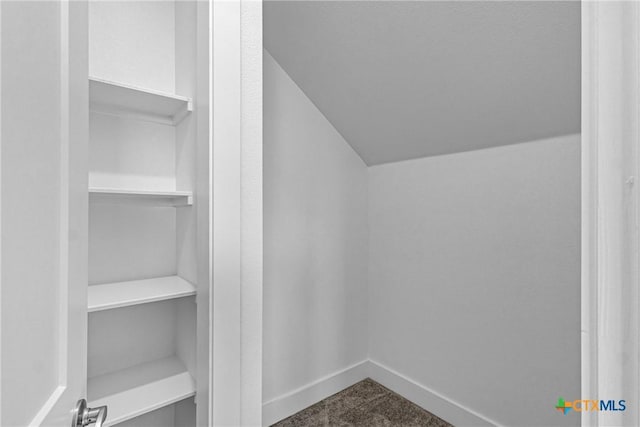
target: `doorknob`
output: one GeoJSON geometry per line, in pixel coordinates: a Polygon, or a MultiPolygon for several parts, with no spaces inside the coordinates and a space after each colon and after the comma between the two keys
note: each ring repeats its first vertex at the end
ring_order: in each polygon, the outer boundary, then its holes
{"type": "Polygon", "coordinates": [[[107,417],[107,406],[102,406],[94,408],[88,408],[87,403],[85,399],[80,399],[77,404],[73,414],[71,427],[83,427],[95,423],[95,427],[102,427],[107,417]]]}

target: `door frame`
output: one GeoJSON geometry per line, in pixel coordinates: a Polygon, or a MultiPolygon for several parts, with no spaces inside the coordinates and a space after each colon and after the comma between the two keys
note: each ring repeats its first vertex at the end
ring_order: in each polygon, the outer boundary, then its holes
{"type": "Polygon", "coordinates": [[[640,412],[636,404],[640,399],[639,352],[638,346],[640,327],[638,312],[640,301],[639,283],[640,261],[639,199],[640,161],[639,131],[640,126],[640,6],[637,2],[582,1],[582,264],[581,308],[582,374],[582,399],[623,399],[629,402],[625,412],[598,411],[581,413],[583,426],[640,426],[640,412]]]}
{"type": "Polygon", "coordinates": [[[213,97],[211,101],[212,133],[212,221],[211,225],[212,291],[210,303],[212,308],[211,325],[211,392],[212,425],[232,425],[253,426],[262,425],[262,185],[262,0],[212,0],[211,6],[212,50],[211,85],[213,97]]]}

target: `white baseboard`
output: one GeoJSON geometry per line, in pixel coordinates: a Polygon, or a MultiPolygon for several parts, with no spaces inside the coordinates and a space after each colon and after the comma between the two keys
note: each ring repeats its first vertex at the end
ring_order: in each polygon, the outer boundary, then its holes
{"type": "Polygon", "coordinates": [[[430,389],[375,361],[369,359],[368,364],[368,373],[370,378],[414,403],[446,421],[458,427],[469,426],[501,426],[495,421],[490,419],[485,416],[474,411],[435,391],[430,389]]]}
{"type": "Polygon", "coordinates": [[[263,426],[269,426],[276,422],[288,417],[311,405],[332,395],[368,377],[367,367],[369,362],[365,360],[339,371],[319,379],[309,384],[264,403],[262,416],[263,426]]]}
{"type": "Polygon", "coordinates": [[[373,360],[365,360],[317,380],[309,384],[282,395],[263,404],[263,426],[269,426],[306,408],[368,377],[448,422],[458,427],[471,426],[495,426],[502,427],[499,423],[462,405],[447,397],[414,381],[403,375],[373,360]]]}

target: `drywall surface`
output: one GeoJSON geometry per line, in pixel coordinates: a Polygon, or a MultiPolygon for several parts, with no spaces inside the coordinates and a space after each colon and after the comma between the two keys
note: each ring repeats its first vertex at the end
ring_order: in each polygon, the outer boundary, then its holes
{"type": "Polygon", "coordinates": [[[175,5],[174,1],[151,0],[147,1],[89,1],[89,75],[135,86],[173,93],[176,85],[175,46],[175,5]]]}
{"type": "Polygon", "coordinates": [[[119,188],[124,189],[159,190],[176,189],[176,128],[149,122],[132,120],[114,115],[90,112],[89,175],[89,187],[119,188]]]}
{"type": "Polygon", "coordinates": [[[268,402],[345,368],[366,359],[367,203],[367,170],[365,164],[266,51],[264,57],[264,312],[263,402],[268,402]]]}
{"type": "Polygon", "coordinates": [[[165,276],[176,274],[176,253],[177,249],[176,226],[176,208],[167,208],[101,204],[91,203],[89,207],[89,248],[88,253],[89,275],[88,279],[90,285],[165,276]]]}
{"type": "Polygon", "coordinates": [[[369,169],[369,218],[370,236],[369,285],[370,295],[369,320],[370,358],[476,412],[502,425],[579,425],[580,415],[564,416],[553,408],[558,398],[580,399],[580,168],[579,135],[522,144],[376,166],[369,169]]]}

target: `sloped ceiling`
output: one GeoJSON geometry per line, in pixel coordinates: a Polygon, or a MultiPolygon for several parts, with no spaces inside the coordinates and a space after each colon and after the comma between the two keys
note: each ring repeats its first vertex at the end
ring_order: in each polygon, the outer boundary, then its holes
{"type": "Polygon", "coordinates": [[[580,2],[470,1],[372,1],[269,1],[264,4],[264,33],[265,47],[368,165],[497,146],[580,132],[580,2]]]}

